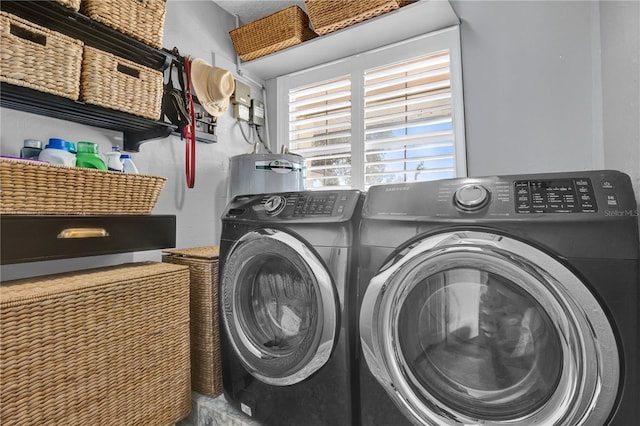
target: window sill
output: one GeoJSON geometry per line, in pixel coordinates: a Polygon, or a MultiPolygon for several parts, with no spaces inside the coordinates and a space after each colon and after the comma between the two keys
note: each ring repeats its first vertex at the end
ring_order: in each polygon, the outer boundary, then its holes
{"type": "Polygon", "coordinates": [[[265,81],[283,75],[343,58],[451,26],[459,24],[459,20],[448,1],[434,0],[422,0],[391,12],[332,33],[322,36],[283,50],[254,60],[241,63],[240,68],[248,73],[265,81]]]}

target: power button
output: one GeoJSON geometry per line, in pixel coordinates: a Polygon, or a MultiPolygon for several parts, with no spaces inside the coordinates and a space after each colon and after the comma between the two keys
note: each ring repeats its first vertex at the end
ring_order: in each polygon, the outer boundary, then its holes
{"type": "Polygon", "coordinates": [[[468,184],[457,189],[454,195],[454,201],[456,206],[460,209],[466,212],[471,212],[479,210],[485,206],[489,200],[489,192],[482,185],[474,184],[468,184]]]}

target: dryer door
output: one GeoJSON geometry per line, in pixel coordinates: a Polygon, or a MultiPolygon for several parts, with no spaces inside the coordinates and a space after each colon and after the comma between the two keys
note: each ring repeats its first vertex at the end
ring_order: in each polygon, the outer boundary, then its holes
{"type": "Polygon", "coordinates": [[[326,363],[333,348],[338,325],[337,298],[331,278],[320,259],[300,240],[287,233],[272,229],[261,229],[244,235],[231,249],[226,259],[220,285],[223,319],[224,326],[237,355],[250,373],[258,379],[268,384],[283,386],[303,381],[326,363]]]}
{"type": "Polygon", "coordinates": [[[360,317],[360,330],[364,356],[371,371],[405,415],[416,424],[439,425],[479,424],[488,425],[603,425],[615,402],[619,381],[619,356],[612,328],[600,305],[576,275],[549,255],[520,241],[492,233],[462,231],[445,233],[428,237],[410,246],[396,256],[371,280],[364,296],[360,317]]]}

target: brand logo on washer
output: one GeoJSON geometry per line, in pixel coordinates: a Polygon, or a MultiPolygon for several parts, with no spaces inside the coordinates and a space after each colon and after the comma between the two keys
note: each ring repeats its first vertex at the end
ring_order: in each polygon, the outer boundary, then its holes
{"type": "Polygon", "coordinates": [[[278,159],[280,160],[266,161],[256,161],[255,166],[256,170],[271,171],[281,174],[285,174],[293,172],[300,172],[302,167],[298,164],[292,163],[288,160],[278,159]]]}
{"type": "Polygon", "coordinates": [[[397,187],[389,187],[385,188],[385,192],[392,192],[403,191],[407,191],[411,188],[408,186],[399,186],[397,187]]]}

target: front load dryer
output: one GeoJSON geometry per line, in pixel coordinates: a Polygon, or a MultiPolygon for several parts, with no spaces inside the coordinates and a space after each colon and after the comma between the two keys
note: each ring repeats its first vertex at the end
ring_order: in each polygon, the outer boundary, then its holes
{"type": "Polygon", "coordinates": [[[363,425],[426,425],[593,426],[638,424],[638,327],[639,246],[637,207],[629,176],[616,171],[586,171],[562,173],[458,179],[371,187],[363,207],[360,256],[361,417],[363,425]]]}
{"type": "Polygon", "coordinates": [[[236,197],[226,208],[222,220],[219,303],[222,323],[221,346],[224,396],[234,406],[265,425],[350,426],[357,423],[358,410],[353,405],[353,393],[357,377],[354,352],[357,342],[357,315],[356,238],[363,197],[359,191],[342,190],[315,192],[294,192],[236,197]]]}

